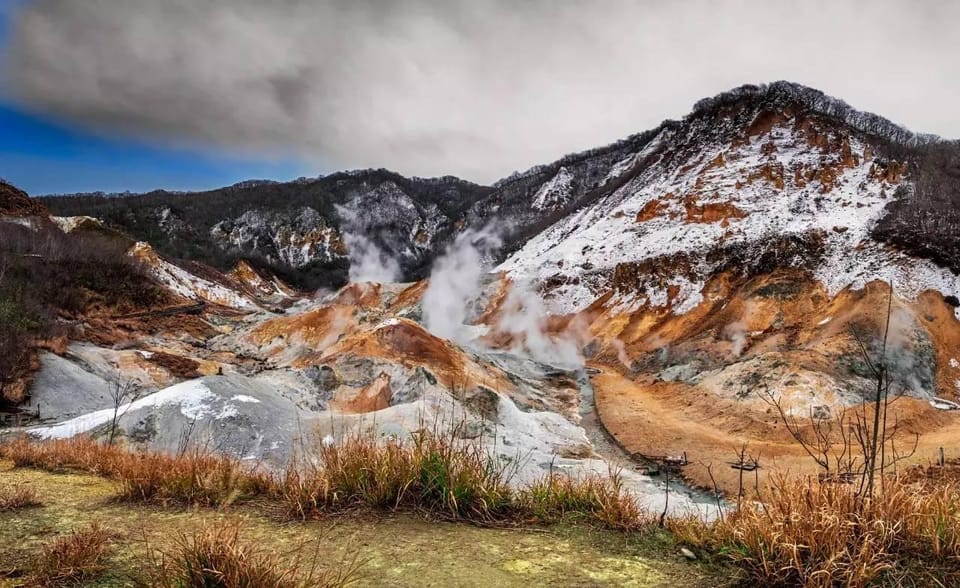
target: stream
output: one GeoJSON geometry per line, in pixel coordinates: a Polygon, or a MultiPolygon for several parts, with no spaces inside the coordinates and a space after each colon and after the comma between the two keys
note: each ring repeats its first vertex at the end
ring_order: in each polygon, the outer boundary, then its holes
{"type": "MultiPolygon", "coordinates": [[[[608,432],[600,421],[596,408],[593,387],[587,370],[578,371],[577,378],[580,389],[580,405],[579,414],[581,418],[580,424],[594,449],[603,460],[616,467],[643,473],[645,465],[628,453],[608,432]]],[[[669,494],[682,494],[695,503],[704,507],[704,512],[716,511],[716,500],[712,494],[690,487],[680,479],[669,478],[669,494]]],[[[660,489],[665,491],[667,483],[665,475],[648,476],[660,489]]]]}

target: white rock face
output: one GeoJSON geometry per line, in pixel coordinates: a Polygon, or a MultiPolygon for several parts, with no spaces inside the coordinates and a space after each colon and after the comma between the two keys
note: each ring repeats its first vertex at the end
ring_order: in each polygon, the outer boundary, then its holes
{"type": "MultiPolygon", "coordinates": [[[[239,375],[209,377],[182,382],[118,407],[118,428],[124,436],[133,441],[148,443],[154,450],[171,451],[186,448],[204,448],[255,460],[265,460],[275,466],[282,466],[289,457],[297,433],[298,411],[294,405],[269,384],[239,375]]],[[[26,431],[32,436],[43,439],[59,439],[105,431],[113,420],[114,407],[110,406],[53,425],[33,428],[26,431]]]]}
{"type": "Polygon", "coordinates": [[[211,235],[225,251],[233,247],[248,254],[255,254],[274,262],[281,262],[293,267],[302,267],[314,261],[327,262],[344,255],[339,246],[340,235],[336,228],[331,226],[317,211],[309,207],[303,207],[291,213],[281,213],[258,210],[251,210],[234,219],[221,221],[211,229],[211,235]]]}
{"type": "Polygon", "coordinates": [[[550,208],[556,208],[568,202],[572,192],[572,186],[573,174],[565,167],[561,167],[555,176],[550,180],[542,185],[534,196],[532,206],[538,210],[542,210],[550,208]]]}
{"type": "Polygon", "coordinates": [[[88,216],[75,216],[65,217],[51,216],[50,218],[64,233],[70,233],[79,226],[85,224],[101,225],[102,223],[98,219],[88,216]]]}

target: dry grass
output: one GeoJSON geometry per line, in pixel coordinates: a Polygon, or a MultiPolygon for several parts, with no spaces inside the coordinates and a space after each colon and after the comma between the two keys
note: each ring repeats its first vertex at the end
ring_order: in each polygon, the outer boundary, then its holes
{"type": "MultiPolygon", "coordinates": [[[[275,477],[245,468],[232,458],[196,454],[179,457],[132,452],[79,439],[42,443],[20,440],[0,446],[0,456],[20,465],[53,470],[70,467],[104,475],[119,481],[121,498],[139,501],[157,500],[211,506],[228,504],[239,498],[255,496],[281,503],[292,516],[304,518],[358,508],[419,511],[449,519],[498,524],[551,523],[571,518],[630,532],[650,529],[656,518],[642,510],[631,495],[623,489],[618,476],[575,478],[552,474],[520,490],[510,485],[511,463],[490,458],[480,446],[454,438],[423,433],[409,443],[377,440],[358,435],[333,444],[319,444],[306,458],[275,477]]],[[[748,581],[767,586],[960,585],[960,484],[950,479],[935,480],[927,476],[887,480],[881,492],[868,501],[857,496],[852,486],[777,479],[762,503],[749,503],[713,524],[690,518],[668,518],[668,527],[679,540],[738,567],[748,581]]],[[[168,555],[164,578],[185,578],[207,568],[221,570],[226,583],[181,583],[186,586],[296,586],[302,575],[289,576],[266,554],[240,542],[237,529],[226,528],[180,539],[176,554],[168,555]]],[[[322,582],[339,582],[344,577],[321,576],[322,582]]]]}
{"type": "Polygon", "coordinates": [[[76,530],[45,545],[36,561],[31,574],[27,577],[26,585],[40,587],[73,586],[82,585],[106,571],[105,562],[111,551],[111,534],[98,524],[95,523],[87,527],[76,530]]]}
{"type": "Polygon", "coordinates": [[[12,460],[17,467],[33,467],[50,471],[74,469],[104,476],[119,481],[121,486],[119,498],[137,501],[152,501],[211,506],[225,505],[246,497],[262,493],[270,486],[267,476],[250,471],[233,458],[196,452],[182,456],[130,451],[118,446],[106,446],[85,438],[77,438],[39,443],[22,438],[0,445],[0,457],[12,460]]]}
{"type": "Polygon", "coordinates": [[[506,516],[514,507],[514,492],[508,484],[509,464],[489,458],[482,448],[445,437],[424,433],[415,437],[412,444],[391,440],[381,443],[374,439],[357,435],[336,444],[318,444],[314,456],[300,464],[292,463],[274,485],[276,493],[295,516],[308,517],[321,512],[361,506],[391,509],[407,508],[424,510],[454,519],[491,520],[506,516]]]}
{"type": "Polygon", "coordinates": [[[619,476],[574,478],[553,473],[519,491],[509,484],[514,466],[508,461],[491,458],[482,447],[448,436],[422,432],[410,444],[395,440],[377,443],[376,439],[355,435],[335,445],[318,444],[312,460],[304,464],[292,464],[274,483],[275,491],[293,516],[307,518],[322,513],[358,507],[416,510],[449,519],[488,523],[554,523],[570,516],[622,530],[636,529],[650,522],[631,495],[623,489],[619,476]]]}
{"type": "Polygon", "coordinates": [[[138,581],[141,586],[180,588],[336,588],[357,583],[359,566],[354,562],[340,569],[323,569],[318,565],[319,547],[308,561],[303,557],[303,546],[294,553],[284,557],[267,548],[241,540],[241,528],[238,522],[215,528],[205,528],[190,534],[180,534],[171,550],[161,553],[138,581]]]}
{"type": "Polygon", "coordinates": [[[823,484],[779,478],[762,504],[745,505],[740,511],[729,514],[724,520],[709,524],[689,519],[672,521],[671,528],[682,541],[705,548],[730,560],[744,571],[748,579],[766,586],[856,586],[879,585],[904,586],[951,586],[960,584],[960,488],[956,483],[932,484],[911,484],[896,479],[888,480],[879,495],[867,500],[857,496],[852,485],[823,484]]]}
{"type": "Polygon", "coordinates": [[[653,517],[641,509],[634,498],[622,486],[622,480],[617,472],[608,477],[592,476],[581,478],[571,478],[567,476],[551,474],[524,489],[519,499],[522,506],[540,521],[553,522],[569,517],[585,517],[591,521],[597,521],[610,528],[626,531],[636,530],[654,523],[653,517]]]}
{"type": "Polygon", "coordinates": [[[119,499],[220,507],[255,495],[280,501],[291,516],[302,518],[358,508],[418,511],[448,519],[500,524],[549,523],[572,517],[621,530],[634,530],[650,522],[630,494],[622,488],[619,476],[576,478],[551,474],[519,491],[509,484],[515,466],[509,461],[491,458],[481,446],[448,435],[421,433],[407,443],[396,440],[381,441],[358,434],[334,444],[317,443],[314,450],[298,463],[292,463],[279,475],[245,467],[234,458],[195,453],[179,457],[155,453],[133,452],[118,446],[106,446],[84,438],[37,443],[24,438],[0,445],[0,457],[11,460],[18,466],[50,470],[73,469],[101,475],[120,482],[119,499]]]}
{"type": "Polygon", "coordinates": [[[8,512],[33,507],[42,506],[42,501],[34,488],[24,485],[16,485],[14,486],[4,486],[0,487],[0,512],[8,512]]]}

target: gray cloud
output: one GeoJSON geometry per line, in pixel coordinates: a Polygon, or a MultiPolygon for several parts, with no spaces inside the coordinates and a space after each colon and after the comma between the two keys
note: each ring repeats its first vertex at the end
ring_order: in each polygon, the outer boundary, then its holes
{"type": "Polygon", "coordinates": [[[215,143],[242,152],[293,153],[319,168],[383,166],[418,175],[454,174],[485,182],[565,153],[600,145],[658,124],[664,118],[682,116],[696,100],[740,84],[789,79],[818,88],[920,131],[960,137],[960,119],[953,111],[960,95],[957,25],[960,6],[955,2],[698,1],[407,0],[403,1],[209,0],[39,0],[18,11],[3,70],[2,91],[31,108],[73,119],[93,128],[113,129],[162,141],[215,143]]]}

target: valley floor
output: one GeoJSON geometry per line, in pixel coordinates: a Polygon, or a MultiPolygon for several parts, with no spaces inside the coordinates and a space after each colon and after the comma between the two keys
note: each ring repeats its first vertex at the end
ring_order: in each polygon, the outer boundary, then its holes
{"type": "MultiPolygon", "coordinates": [[[[13,469],[11,462],[0,462],[0,485],[31,485],[39,494],[44,506],[0,514],[0,573],[29,568],[31,559],[45,543],[61,534],[97,521],[116,534],[116,549],[110,560],[110,569],[94,586],[127,586],[146,560],[147,553],[165,550],[180,532],[190,532],[204,525],[219,525],[242,520],[242,536],[278,552],[289,552],[308,541],[305,553],[312,556],[319,540],[320,565],[339,566],[355,559],[362,563],[360,586],[715,586],[728,582],[723,570],[682,560],[667,534],[628,535],[577,525],[537,528],[503,529],[433,521],[407,514],[380,516],[356,515],[306,523],[284,522],[252,504],[224,510],[164,508],[118,503],[112,498],[116,490],[115,482],[94,476],[71,473],[48,473],[30,469],[13,469]]],[[[0,586],[18,586],[16,579],[0,579],[0,586]]]]}

